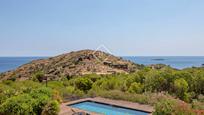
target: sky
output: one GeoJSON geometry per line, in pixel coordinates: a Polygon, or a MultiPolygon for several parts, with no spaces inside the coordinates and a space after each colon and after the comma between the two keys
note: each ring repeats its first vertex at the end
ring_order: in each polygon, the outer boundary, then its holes
{"type": "Polygon", "coordinates": [[[53,56],[72,51],[75,51],[85,49],[96,49],[103,44],[112,54],[120,56],[204,56],[204,0],[0,0],[0,56],[53,56]]]}

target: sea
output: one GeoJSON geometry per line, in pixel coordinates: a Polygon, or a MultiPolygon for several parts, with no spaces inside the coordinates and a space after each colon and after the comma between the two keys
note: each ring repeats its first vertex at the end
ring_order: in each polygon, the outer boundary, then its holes
{"type": "Polygon", "coordinates": [[[126,59],[136,63],[139,64],[149,65],[154,64],[163,64],[168,65],[174,68],[179,69],[183,69],[193,67],[200,67],[204,66],[204,56],[127,56],[123,58],[126,59]]]}
{"type": "Polygon", "coordinates": [[[47,58],[45,57],[0,57],[0,73],[5,72],[11,70],[13,70],[22,65],[30,62],[34,60],[47,58]]]}
{"type": "MultiPolygon", "coordinates": [[[[151,64],[165,64],[177,69],[182,69],[192,67],[199,67],[204,66],[204,56],[124,56],[121,58],[128,60],[129,60],[138,64],[150,65],[151,64]]],[[[5,72],[11,70],[13,70],[22,65],[28,63],[33,60],[49,58],[47,57],[0,57],[0,73],[5,72]]]]}

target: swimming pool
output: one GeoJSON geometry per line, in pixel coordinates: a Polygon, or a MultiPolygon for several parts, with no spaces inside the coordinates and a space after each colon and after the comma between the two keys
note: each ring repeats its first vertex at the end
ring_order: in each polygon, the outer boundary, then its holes
{"type": "Polygon", "coordinates": [[[69,106],[74,107],[72,108],[77,108],[79,109],[88,111],[102,114],[107,115],[147,115],[150,113],[145,112],[132,109],[128,108],[121,107],[107,104],[91,101],[86,101],[82,102],[74,104],[68,105],[69,106]]]}

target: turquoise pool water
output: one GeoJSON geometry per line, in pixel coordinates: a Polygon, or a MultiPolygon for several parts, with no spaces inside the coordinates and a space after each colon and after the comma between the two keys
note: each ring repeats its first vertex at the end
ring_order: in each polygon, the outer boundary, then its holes
{"type": "Polygon", "coordinates": [[[114,106],[109,105],[105,104],[99,103],[88,101],[84,102],[78,103],[77,104],[69,105],[69,106],[83,110],[90,111],[90,112],[94,112],[106,115],[148,115],[148,113],[144,112],[131,109],[125,108],[114,106]]]}

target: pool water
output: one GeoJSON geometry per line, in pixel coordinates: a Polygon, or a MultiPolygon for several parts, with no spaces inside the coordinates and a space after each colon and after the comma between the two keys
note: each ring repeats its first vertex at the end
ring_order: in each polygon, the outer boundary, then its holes
{"type": "Polygon", "coordinates": [[[86,101],[84,102],[83,102],[75,104],[70,105],[71,107],[76,108],[83,110],[84,110],[97,113],[107,115],[148,115],[148,113],[144,112],[131,109],[121,107],[113,106],[106,104],[98,103],[96,102],[86,101]]]}

